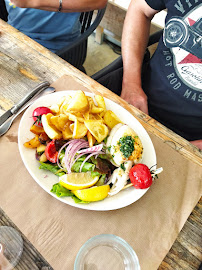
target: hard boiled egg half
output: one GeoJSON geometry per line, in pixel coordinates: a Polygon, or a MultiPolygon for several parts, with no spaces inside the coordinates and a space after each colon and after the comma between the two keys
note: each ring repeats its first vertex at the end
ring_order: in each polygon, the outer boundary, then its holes
{"type": "Polygon", "coordinates": [[[107,140],[106,146],[111,157],[111,161],[114,165],[118,167],[125,162],[129,160],[134,161],[132,162],[137,163],[142,160],[143,152],[143,146],[141,141],[139,137],[135,131],[127,125],[126,124],[122,124],[120,123],[113,127],[107,140]]]}

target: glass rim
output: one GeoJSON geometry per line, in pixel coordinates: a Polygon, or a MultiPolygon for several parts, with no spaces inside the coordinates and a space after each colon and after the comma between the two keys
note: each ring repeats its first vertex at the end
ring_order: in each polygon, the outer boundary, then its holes
{"type": "Polygon", "coordinates": [[[129,243],[127,242],[122,238],[116,235],[112,234],[100,234],[94,236],[89,239],[82,245],[77,254],[76,257],[74,264],[74,270],[78,270],[83,258],[89,253],[89,251],[96,247],[104,245],[106,245],[113,248],[113,244],[118,245],[116,248],[125,258],[126,256],[123,252],[124,249],[128,254],[133,262],[134,263],[136,264],[137,268],[137,270],[140,270],[140,266],[138,257],[136,253],[129,243]],[[120,246],[123,250],[119,249],[120,246]]]}

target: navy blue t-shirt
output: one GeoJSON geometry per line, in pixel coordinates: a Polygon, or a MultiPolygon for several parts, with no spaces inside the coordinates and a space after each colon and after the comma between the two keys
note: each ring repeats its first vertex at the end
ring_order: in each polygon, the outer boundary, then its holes
{"type": "Polygon", "coordinates": [[[163,36],[159,43],[155,53],[150,61],[146,76],[143,81],[143,90],[147,93],[149,102],[149,112],[151,116],[183,137],[189,140],[193,140],[202,139],[202,4],[200,0],[145,0],[150,7],[157,10],[167,9],[166,23],[163,36]]]}

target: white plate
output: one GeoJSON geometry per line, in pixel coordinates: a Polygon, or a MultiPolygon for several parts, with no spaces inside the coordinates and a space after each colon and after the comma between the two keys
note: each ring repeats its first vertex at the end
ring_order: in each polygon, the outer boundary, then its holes
{"type": "MultiPolygon", "coordinates": [[[[62,96],[69,95],[74,95],[75,91],[62,91],[58,92],[44,96],[35,101],[25,112],[20,122],[18,133],[18,141],[19,149],[21,156],[26,168],[37,183],[47,192],[58,200],[65,203],[76,207],[85,209],[90,210],[97,210],[104,211],[118,209],[124,207],[133,203],[143,196],[147,191],[149,189],[136,189],[131,187],[118,193],[118,194],[100,201],[87,204],[81,204],[75,203],[71,197],[58,197],[50,191],[52,187],[52,185],[58,182],[58,177],[52,174],[51,172],[39,169],[39,164],[35,157],[35,150],[26,148],[22,145],[27,141],[33,138],[33,134],[29,130],[29,129],[33,123],[32,117],[32,113],[35,108],[41,106],[49,106],[57,102],[62,96]]],[[[150,167],[156,164],[156,155],[154,147],[152,142],[147,132],[135,117],[130,114],[129,112],[119,105],[110,100],[105,98],[106,107],[111,110],[120,118],[122,122],[128,125],[135,130],[135,131],[139,136],[142,142],[144,149],[144,151],[142,163],[143,163],[150,167]]],[[[92,97],[94,95],[90,93],[85,94],[92,97]]]]}

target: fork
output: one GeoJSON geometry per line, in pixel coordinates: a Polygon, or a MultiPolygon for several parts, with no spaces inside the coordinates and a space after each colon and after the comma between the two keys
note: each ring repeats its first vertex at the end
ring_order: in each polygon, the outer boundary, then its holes
{"type": "Polygon", "coordinates": [[[4,135],[9,129],[11,126],[16,117],[28,107],[37,99],[42,96],[48,94],[55,92],[55,88],[51,87],[46,88],[43,92],[39,93],[41,94],[36,95],[27,103],[15,114],[8,120],[0,126],[0,136],[4,135]]]}

